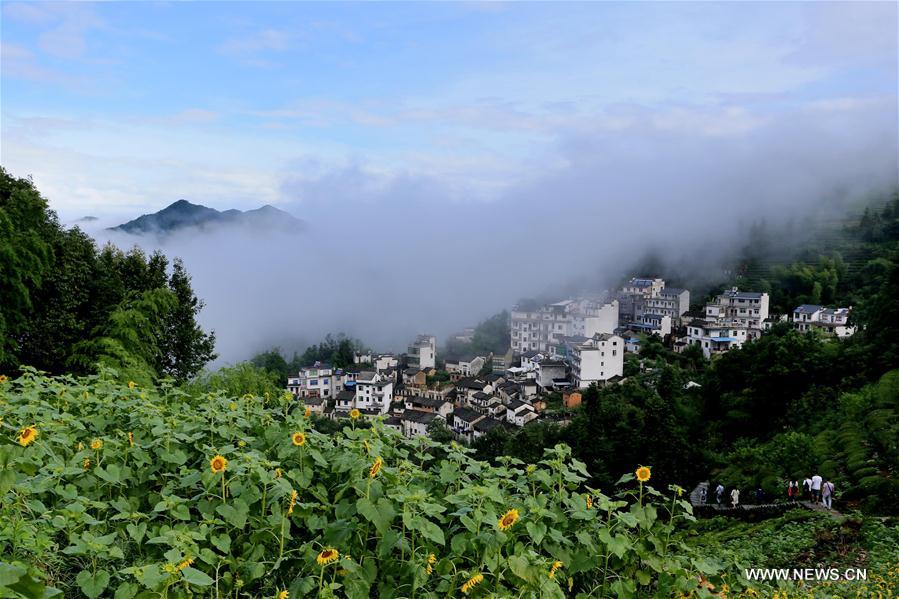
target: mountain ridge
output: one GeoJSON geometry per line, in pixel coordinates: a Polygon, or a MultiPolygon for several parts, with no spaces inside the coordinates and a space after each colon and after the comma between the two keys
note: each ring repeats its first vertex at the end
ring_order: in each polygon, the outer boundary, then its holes
{"type": "Polygon", "coordinates": [[[303,221],[284,211],[267,204],[258,208],[244,211],[233,209],[221,211],[198,204],[194,204],[184,199],[180,199],[156,212],[144,215],[108,229],[136,235],[156,233],[169,234],[186,228],[195,227],[201,230],[206,230],[225,225],[241,225],[287,232],[300,232],[306,227],[303,221]]]}

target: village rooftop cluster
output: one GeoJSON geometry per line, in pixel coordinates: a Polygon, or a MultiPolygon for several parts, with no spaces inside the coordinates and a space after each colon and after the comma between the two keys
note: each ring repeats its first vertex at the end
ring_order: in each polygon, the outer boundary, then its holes
{"type": "MultiPolygon", "coordinates": [[[[778,322],[791,322],[799,331],[817,330],[828,336],[845,337],[856,332],[850,321],[851,309],[802,304],[789,315],[770,315],[768,294],[731,288],[717,295],[700,313],[690,313],[690,291],[666,286],[662,278],[631,278],[620,290],[591,297],[579,297],[548,304],[524,301],[512,308],[510,322],[510,346],[504,354],[494,353],[442,360],[438,355],[435,335],[419,335],[403,354],[355,353],[353,366],[338,368],[319,362],[302,368],[296,377],[289,377],[287,390],[302,400],[312,412],[327,419],[384,417],[384,423],[410,437],[429,434],[438,427],[446,426],[457,440],[469,443],[500,427],[521,427],[541,418],[565,423],[565,410],[547,410],[549,402],[560,397],[563,409],[577,408],[582,400],[581,391],[592,385],[604,386],[623,382],[625,355],[640,353],[641,342],[649,336],[657,336],[678,354],[691,346],[698,346],[707,360],[756,339],[778,322]]],[[[467,329],[456,338],[470,341],[473,330],[467,329]]]]}

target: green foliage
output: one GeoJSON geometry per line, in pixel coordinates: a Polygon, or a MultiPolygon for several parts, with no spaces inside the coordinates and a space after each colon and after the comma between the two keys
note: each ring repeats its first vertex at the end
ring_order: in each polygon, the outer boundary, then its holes
{"type": "Polygon", "coordinates": [[[444,359],[456,359],[471,355],[481,355],[485,357],[491,353],[500,354],[505,354],[511,345],[510,328],[510,313],[504,310],[479,323],[475,328],[471,343],[451,338],[447,340],[443,352],[444,359]]]}
{"type": "Polygon", "coordinates": [[[93,371],[98,363],[111,364],[135,376],[168,376],[182,381],[197,373],[213,357],[214,336],[204,334],[195,321],[202,304],[195,296],[182,265],[176,259],[171,277],[167,276],[168,260],[159,252],[148,257],[137,248],[125,253],[109,245],[99,251],[91,238],[76,228],[64,229],[29,179],[16,179],[0,168],[0,300],[0,371],[11,372],[24,363],[52,373],[72,372],[83,373],[93,371]],[[174,303],[162,297],[165,293],[174,296],[174,303]]]}
{"type": "MultiPolygon", "coordinates": [[[[423,438],[411,442],[375,423],[373,427],[353,428],[351,421],[332,435],[321,434],[294,397],[188,391],[166,384],[158,388],[124,387],[109,373],[83,378],[46,378],[27,368],[23,376],[0,386],[4,418],[0,431],[0,552],[8,559],[33,566],[69,596],[102,597],[274,596],[287,589],[291,596],[416,597],[458,596],[465,582],[480,573],[484,579],[470,588],[472,596],[560,597],[664,596],[696,590],[700,573],[718,581],[719,566],[706,559],[695,559],[693,551],[673,534],[678,525],[692,520],[691,508],[676,489],[668,497],[622,476],[622,493],[603,493],[586,488],[587,468],[563,446],[554,447],[532,466],[508,457],[498,467],[476,461],[459,445],[441,446],[423,438]],[[16,442],[19,429],[31,425],[38,429],[37,440],[23,447],[16,442]],[[339,559],[320,566],[316,558],[329,547],[339,552],[339,559]],[[229,460],[223,473],[212,472],[211,459],[218,454],[229,460]],[[518,511],[504,531],[499,522],[512,509],[518,511]],[[290,441],[294,432],[306,434],[301,447],[290,441]]],[[[21,581],[23,574],[4,565],[0,576],[21,581]]]]}
{"type": "Polygon", "coordinates": [[[188,389],[192,394],[211,393],[219,392],[229,396],[241,396],[247,393],[262,397],[276,397],[283,392],[283,388],[276,376],[269,370],[257,367],[249,363],[240,363],[233,366],[224,367],[214,372],[204,373],[189,383],[188,389]]]}

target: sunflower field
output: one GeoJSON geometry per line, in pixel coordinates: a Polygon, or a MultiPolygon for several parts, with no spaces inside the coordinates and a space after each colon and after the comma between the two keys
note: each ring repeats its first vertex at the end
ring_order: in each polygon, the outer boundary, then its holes
{"type": "Polygon", "coordinates": [[[620,480],[623,491],[606,493],[585,487],[586,472],[563,445],[552,449],[540,463],[526,464],[510,459],[497,467],[473,460],[464,447],[438,445],[426,439],[407,440],[376,422],[371,426],[351,420],[336,434],[317,433],[314,418],[292,397],[192,395],[174,385],[148,389],[118,382],[108,373],[87,378],[47,377],[27,370],[19,379],[0,382],[0,596],[139,597],[422,597],[503,596],[526,597],[671,596],[680,592],[707,594],[698,581],[716,576],[716,566],[696,557],[671,534],[680,520],[692,518],[690,507],[676,487],[664,496],[630,473],[620,480]]]}

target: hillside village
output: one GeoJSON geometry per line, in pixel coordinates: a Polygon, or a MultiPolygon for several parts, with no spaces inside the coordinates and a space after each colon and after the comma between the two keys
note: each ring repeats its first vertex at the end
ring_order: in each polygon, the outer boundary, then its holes
{"type": "MultiPolygon", "coordinates": [[[[434,335],[418,335],[403,354],[354,353],[354,365],[337,368],[328,363],[314,362],[288,378],[287,390],[302,401],[316,415],[330,419],[383,417],[386,425],[412,437],[447,429],[455,439],[469,444],[499,427],[522,427],[540,418],[566,423],[566,411],[581,405],[581,391],[592,385],[618,384],[625,380],[625,358],[637,354],[648,336],[655,336],[679,354],[695,346],[707,360],[752,341],[779,322],[790,322],[799,332],[818,331],[826,336],[847,337],[856,331],[850,320],[851,308],[802,304],[788,315],[769,313],[769,294],[730,288],[717,295],[701,310],[690,312],[690,290],[668,287],[662,278],[633,278],[615,292],[548,303],[522,302],[512,308],[510,322],[510,347],[504,354],[494,353],[441,360],[434,335]]],[[[474,330],[468,329],[454,337],[458,340],[470,340],[474,330]]]]}

